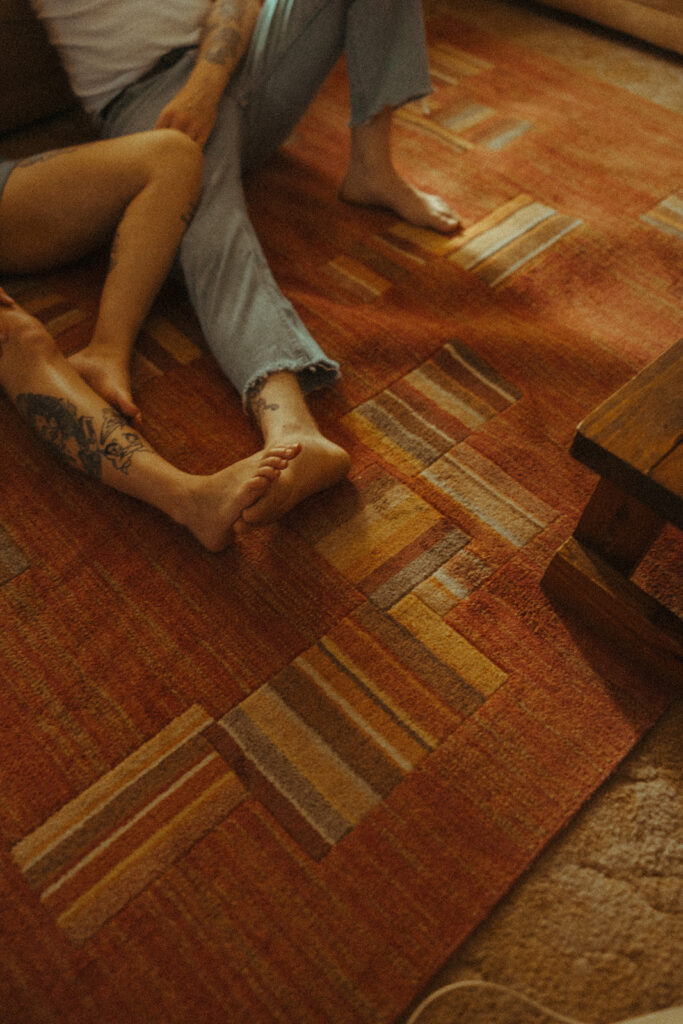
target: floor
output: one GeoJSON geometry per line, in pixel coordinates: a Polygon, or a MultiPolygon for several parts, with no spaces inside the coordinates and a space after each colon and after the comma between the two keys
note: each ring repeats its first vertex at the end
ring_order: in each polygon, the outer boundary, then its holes
{"type": "MultiPolygon", "coordinates": [[[[424,1006],[424,1002],[443,987],[467,980],[482,980],[514,990],[573,1021],[607,1024],[679,1004],[683,1022],[683,843],[674,837],[680,832],[683,785],[683,698],[677,701],[613,776],[430,983],[411,1008],[413,1014],[422,1002],[419,1024],[549,1024],[555,1017],[496,989],[475,988],[451,990],[424,1006]]],[[[683,111],[683,77],[680,58],[533,3],[504,3],[493,0],[433,0],[426,7],[454,9],[462,19],[507,35],[564,63],[579,68],[674,111],[683,111]]]]}

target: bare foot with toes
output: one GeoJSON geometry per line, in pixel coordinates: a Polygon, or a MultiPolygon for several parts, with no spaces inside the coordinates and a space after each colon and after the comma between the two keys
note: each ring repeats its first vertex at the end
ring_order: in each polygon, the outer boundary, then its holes
{"type": "Polygon", "coordinates": [[[437,196],[421,191],[404,179],[394,170],[388,170],[374,176],[361,172],[355,167],[350,167],[340,189],[339,195],[342,200],[355,205],[374,206],[390,210],[409,223],[419,227],[427,228],[446,234],[455,233],[461,229],[460,220],[443,199],[437,196]]]}
{"type": "Polygon", "coordinates": [[[265,499],[285,471],[289,472],[300,458],[301,444],[271,446],[212,475],[193,478],[188,490],[182,497],[177,507],[171,510],[172,518],[189,529],[204,547],[213,552],[221,551],[234,540],[234,526],[244,512],[265,499]]]}
{"type": "Polygon", "coordinates": [[[302,438],[300,454],[292,461],[268,490],[252,504],[245,508],[236,527],[237,532],[243,532],[257,526],[275,521],[309,496],[337,483],[347,475],[350,465],[350,458],[346,451],[319,433],[302,438]]]}

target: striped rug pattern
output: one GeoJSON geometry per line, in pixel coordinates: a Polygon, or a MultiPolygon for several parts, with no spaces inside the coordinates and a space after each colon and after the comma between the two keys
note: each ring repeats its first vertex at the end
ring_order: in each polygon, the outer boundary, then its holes
{"type": "MultiPolygon", "coordinates": [[[[274,275],[324,349],[343,366],[339,385],[310,399],[322,429],[352,455],[350,478],[213,556],[162,515],[62,468],[29,436],[9,403],[0,401],[0,678],[4,684],[0,755],[0,999],[4,1024],[392,1024],[451,951],[475,928],[657,718],[671,694],[552,606],[540,583],[550,558],[571,533],[595,480],[567,454],[578,421],[680,336],[680,120],[674,112],[452,14],[447,0],[433,0],[429,34],[434,93],[399,112],[395,134],[397,157],[425,190],[444,195],[463,215],[464,232],[451,238],[404,224],[384,211],[343,206],[335,197],[345,162],[348,112],[345,72],[340,63],[277,160],[247,180],[247,198],[274,275]]],[[[134,356],[133,380],[149,440],[171,461],[190,472],[209,473],[255,451],[260,439],[208,352],[182,291],[169,285],[145,325],[134,356]]],[[[83,345],[92,331],[103,267],[98,259],[42,277],[4,283],[47,327],[67,355],[83,345]]],[[[680,538],[667,532],[639,571],[639,582],[680,614],[680,538]]]]}
{"type": "Polygon", "coordinates": [[[497,211],[487,219],[485,225],[478,225],[469,232],[469,236],[450,258],[465,269],[473,271],[490,286],[498,284],[557,242],[566,234],[581,223],[579,219],[560,214],[543,203],[531,201],[526,197],[518,197],[514,204],[520,203],[517,209],[511,210],[509,205],[497,211]]]}
{"type": "MultiPolygon", "coordinates": [[[[372,632],[372,618],[365,614],[341,624],[339,629],[295,660],[293,664],[219,721],[223,737],[214,731],[214,741],[248,786],[312,858],[321,858],[371,812],[438,744],[431,719],[436,718],[443,736],[462,716],[448,713],[410,670],[410,665],[382,646],[380,640],[392,629],[380,621],[379,637],[372,632]],[[390,693],[385,686],[390,677],[393,685],[390,693]]],[[[467,686],[451,671],[450,685],[465,690],[467,686]]],[[[440,674],[449,672],[434,659],[440,674]]]]}
{"type": "Polygon", "coordinates": [[[412,475],[425,469],[447,452],[458,441],[521,397],[519,391],[505,381],[461,342],[456,339],[444,346],[435,356],[369,401],[361,404],[346,417],[346,423],[363,442],[404,473],[412,475]]]}
{"type": "Polygon", "coordinates": [[[683,193],[679,192],[668,196],[641,217],[643,222],[656,228],[661,231],[671,234],[679,238],[683,238],[683,193]]]}
{"type": "Polygon", "coordinates": [[[211,722],[201,708],[195,706],[165,727],[160,733],[13,848],[12,855],[30,888],[39,894],[42,903],[54,913],[58,924],[73,941],[80,944],[229,814],[244,798],[244,788],[201,733],[211,722]]]}

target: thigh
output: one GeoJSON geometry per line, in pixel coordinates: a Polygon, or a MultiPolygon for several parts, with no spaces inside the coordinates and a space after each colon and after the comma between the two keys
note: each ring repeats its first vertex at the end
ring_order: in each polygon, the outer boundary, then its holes
{"type": "Polygon", "coordinates": [[[109,238],[129,201],[144,185],[143,154],[145,140],[141,138],[93,142],[40,154],[17,163],[10,172],[0,200],[0,271],[16,273],[31,273],[79,258],[109,238]]]}
{"type": "Polygon", "coordinates": [[[244,170],[260,164],[281,145],[302,117],[343,50],[349,0],[265,0],[245,59],[230,87],[230,91],[242,110],[242,149],[244,170]]]}

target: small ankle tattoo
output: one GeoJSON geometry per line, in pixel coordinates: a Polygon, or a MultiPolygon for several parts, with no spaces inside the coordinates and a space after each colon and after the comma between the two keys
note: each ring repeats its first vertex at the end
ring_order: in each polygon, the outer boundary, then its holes
{"type": "Polygon", "coordinates": [[[259,421],[262,415],[267,411],[277,411],[280,405],[276,403],[268,403],[261,395],[262,390],[266,382],[264,382],[255,386],[250,393],[248,400],[248,406],[255,420],[259,421]]]}

